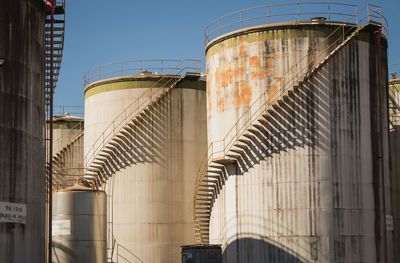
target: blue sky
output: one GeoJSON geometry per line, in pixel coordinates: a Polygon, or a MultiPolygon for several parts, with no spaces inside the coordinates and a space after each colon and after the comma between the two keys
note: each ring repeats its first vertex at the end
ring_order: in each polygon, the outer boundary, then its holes
{"type": "MultiPolygon", "coordinates": [[[[67,19],[64,55],[60,78],[56,91],[55,100],[55,105],[72,106],[83,106],[84,101],[83,92],[83,74],[92,67],[100,64],[137,59],[182,59],[187,58],[204,59],[204,30],[205,26],[221,15],[244,8],[273,3],[281,3],[286,1],[228,0],[160,0],[148,1],[126,0],[67,0],[67,19]]],[[[400,25],[400,0],[363,1],[333,1],[331,2],[354,3],[362,6],[367,2],[382,6],[384,14],[389,23],[389,64],[395,64],[400,63],[400,34],[396,31],[400,25]]],[[[78,112],[84,110],[77,108],[64,108],[69,112],[78,112]]],[[[399,70],[400,66],[393,68],[399,70]]],[[[56,114],[60,109],[56,108],[56,114]]]]}

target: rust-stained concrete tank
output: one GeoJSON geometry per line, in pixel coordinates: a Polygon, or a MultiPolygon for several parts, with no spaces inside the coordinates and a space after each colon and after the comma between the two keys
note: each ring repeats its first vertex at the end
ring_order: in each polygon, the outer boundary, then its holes
{"type": "MultiPolygon", "coordinates": [[[[131,128],[129,133],[120,134],[107,151],[114,157],[104,166],[111,171],[108,183],[113,185],[107,190],[112,202],[109,230],[113,233],[118,249],[115,250],[114,258],[126,258],[131,262],[180,262],[180,246],[196,242],[193,223],[193,187],[197,169],[206,150],[206,105],[205,82],[202,78],[191,76],[181,79],[173,90],[129,124],[131,128]],[[121,148],[117,154],[111,153],[112,148],[121,148]]],[[[147,69],[139,74],[125,73],[121,76],[99,80],[86,86],[85,93],[85,160],[90,160],[93,145],[98,145],[98,138],[103,139],[102,133],[109,127],[120,127],[117,120],[130,115],[130,106],[139,105],[148,98],[150,90],[159,90],[164,87],[165,83],[177,80],[180,76],[152,73],[147,69]]],[[[109,134],[105,133],[104,138],[110,138],[109,134]]]]}
{"type": "Polygon", "coordinates": [[[399,161],[400,159],[400,107],[399,109],[400,102],[400,78],[394,78],[389,81],[389,88],[388,92],[391,97],[389,100],[389,111],[390,129],[389,134],[391,162],[391,174],[392,186],[391,190],[393,206],[393,211],[394,239],[393,246],[395,250],[394,253],[395,258],[400,258],[400,165],[399,161]]]}
{"type": "MultiPolygon", "coordinates": [[[[208,43],[206,48],[207,70],[207,94],[208,142],[212,145],[209,149],[215,167],[223,164],[227,177],[222,185],[217,187],[216,200],[211,199],[211,213],[209,227],[209,242],[223,245],[224,262],[387,262],[393,261],[390,222],[391,215],[389,184],[389,168],[386,96],[387,74],[387,40],[380,34],[380,25],[369,25],[364,28],[303,82],[290,87],[286,97],[270,111],[264,113],[265,119],[255,120],[252,105],[259,102],[259,98],[266,98],[260,103],[275,104],[274,96],[304,68],[313,69],[311,62],[316,58],[315,54],[324,54],[319,60],[329,55],[328,46],[337,44],[334,40],[339,39],[341,33],[333,33],[338,29],[348,33],[341,38],[346,39],[356,29],[353,23],[339,23],[320,19],[272,24],[263,24],[236,30],[217,37],[208,43]],[[241,122],[255,123],[251,130],[243,132],[245,139],[234,145],[239,146],[224,156],[224,147],[240,133],[235,127],[246,127],[241,122]]],[[[236,14],[245,21],[250,20],[245,11],[236,14]]],[[[204,233],[203,240],[208,238],[204,233]]]]}
{"type": "Polygon", "coordinates": [[[0,143],[1,147],[0,156],[0,262],[31,262],[40,263],[45,262],[45,168],[43,135],[44,127],[44,95],[43,91],[44,77],[44,37],[45,15],[43,1],[33,0],[21,0],[19,1],[0,1],[0,143]]]}

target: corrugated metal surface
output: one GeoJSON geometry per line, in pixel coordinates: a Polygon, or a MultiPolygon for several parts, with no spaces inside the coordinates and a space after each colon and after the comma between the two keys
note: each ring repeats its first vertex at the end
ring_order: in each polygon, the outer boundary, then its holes
{"type": "MultiPolygon", "coordinates": [[[[167,262],[175,263],[180,261],[180,245],[196,242],[193,223],[193,189],[196,173],[202,157],[206,151],[206,104],[205,83],[201,80],[182,80],[171,93],[157,103],[131,125],[133,139],[121,138],[121,147],[108,165],[118,171],[112,175],[113,187],[112,197],[113,201],[113,233],[120,249],[114,253],[114,259],[124,257],[133,262],[167,262]]],[[[85,99],[85,153],[90,148],[95,140],[126,106],[134,102],[153,86],[161,76],[123,77],[97,84],[95,88],[86,89],[86,93],[93,91],[85,99]]]]}
{"type": "Polygon", "coordinates": [[[53,242],[52,240],[53,257],[52,262],[63,263],[106,263],[106,251],[107,245],[106,232],[107,198],[105,192],[99,191],[86,190],[82,187],[78,188],[72,188],[64,191],[53,193],[53,242]]]}
{"type": "MultiPolygon", "coordinates": [[[[391,215],[388,171],[389,167],[385,88],[386,84],[386,40],[381,42],[378,49],[372,32],[364,32],[323,66],[290,102],[280,105],[265,127],[264,135],[245,159],[246,163],[227,166],[229,177],[213,206],[210,225],[210,243],[223,244],[225,262],[383,262],[386,254],[391,261],[391,232],[385,230],[385,213],[391,215]],[[383,251],[386,245],[389,252],[383,251]],[[382,188],[383,178],[386,184],[382,188]]],[[[327,25],[270,28],[232,37],[208,46],[207,55],[208,137],[209,143],[220,141],[253,101],[266,91],[272,94],[291,76],[283,74],[311,49],[325,38],[335,27],[327,25]]]]}
{"type": "Polygon", "coordinates": [[[0,1],[0,58],[5,58],[6,62],[0,69],[0,202],[20,203],[26,206],[26,224],[14,223],[0,223],[0,262],[44,262],[45,228],[45,181],[43,137],[44,121],[43,89],[44,73],[44,16],[43,1],[31,0],[21,0],[19,1],[0,1]]]}

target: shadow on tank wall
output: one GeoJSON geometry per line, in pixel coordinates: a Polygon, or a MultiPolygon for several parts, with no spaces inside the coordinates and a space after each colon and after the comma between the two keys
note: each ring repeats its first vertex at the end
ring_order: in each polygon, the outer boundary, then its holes
{"type": "Polygon", "coordinates": [[[74,251],[68,247],[61,244],[61,243],[53,241],[52,243],[53,257],[53,262],[55,262],[59,263],[64,262],[66,255],[68,258],[68,260],[75,261],[79,260],[78,259],[78,257],[76,253],[74,253],[74,251]],[[61,255],[62,255],[62,257],[58,256],[61,255]]]}
{"type": "Polygon", "coordinates": [[[166,131],[168,131],[168,124],[166,121],[171,113],[170,101],[173,95],[168,95],[165,101],[161,101],[153,107],[153,111],[144,112],[140,113],[136,119],[126,125],[130,126],[131,133],[124,133],[125,137],[119,138],[117,149],[112,151],[113,158],[110,158],[105,161],[105,166],[100,171],[100,172],[104,178],[111,177],[118,171],[127,167],[140,163],[155,163],[165,167],[165,163],[167,162],[167,156],[168,150],[166,142],[168,137],[172,135],[166,131]]]}
{"type": "Polygon", "coordinates": [[[261,239],[249,238],[240,238],[228,244],[228,245],[223,252],[223,262],[226,263],[274,263],[278,262],[295,263],[304,263],[304,261],[292,254],[288,251],[273,244],[261,239]]]}

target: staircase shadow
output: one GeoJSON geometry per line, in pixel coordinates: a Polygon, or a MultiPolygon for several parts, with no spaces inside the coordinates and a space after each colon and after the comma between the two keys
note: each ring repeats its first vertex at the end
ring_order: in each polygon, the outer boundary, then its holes
{"type": "Polygon", "coordinates": [[[328,140],[329,132],[329,112],[328,112],[330,100],[329,91],[329,81],[327,77],[328,72],[325,68],[321,68],[312,78],[290,92],[274,107],[264,114],[258,123],[254,124],[250,134],[244,135],[244,137],[252,138],[245,143],[247,147],[232,151],[241,155],[236,158],[240,174],[244,174],[256,165],[267,158],[286,152],[291,149],[308,148],[308,155],[327,154],[329,150],[328,140]]]}
{"type": "Polygon", "coordinates": [[[233,241],[224,249],[223,254],[223,262],[230,263],[274,263],[278,262],[283,263],[304,263],[304,261],[289,252],[284,248],[279,247],[273,244],[261,239],[247,238],[241,238],[233,241]],[[245,251],[245,253],[241,253],[241,251],[245,251]]]}
{"type": "Polygon", "coordinates": [[[112,176],[117,172],[133,165],[148,163],[156,164],[164,168],[166,164],[168,148],[167,142],[169,135],[169,128],[168,123],[170,111],[170,105],[171,93],[169,93],[140,113],[131,120],[125,126],[115,137],[109,144],[113,145],[113,148],[104,149],[100,151],[97,158],[102,158],[104,165],[98,170],[102,178],[107,178],[112,176]]]}

